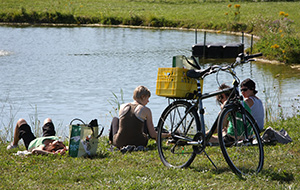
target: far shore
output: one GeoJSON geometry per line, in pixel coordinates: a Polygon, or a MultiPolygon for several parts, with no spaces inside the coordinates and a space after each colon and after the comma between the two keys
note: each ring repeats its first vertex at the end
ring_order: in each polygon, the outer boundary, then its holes
{"type": "MultiPolygon", "coordinates": [[[[243,35],[243,33],[241,32],[223,31],[219,30],[205,29],[183,28],[169,27],[159,27],[143,26],[123,25],[115,25],[95,24],[64,24],[44,23],[10,23],[0,22],[0,26],[22,26],[26,27],[29,26],[33,26],[40,27],[38,26],[47,27],[112,27],[119,28],[117,27],[124,28],[142,29],[161,30],[176,30],[193,31],[202,32],[219,33],[235,35],[239,35],[239,36],[243,35]]],[[[274,64],[284,65],[284,63],[276,60],[272,60],[262,59],[257,58],[256,60],[259,62],[274,64]]],[[[295,69],[300,70],[300,66],[296,66],[292,65],[291,67],[295,69]]],[[[252,34],[244,33],[244,37],[245,36],[250,37],[252,36],[252,34]]],[[[259,36],[253,36],[254,39],[259,39],[259,36]]]]}

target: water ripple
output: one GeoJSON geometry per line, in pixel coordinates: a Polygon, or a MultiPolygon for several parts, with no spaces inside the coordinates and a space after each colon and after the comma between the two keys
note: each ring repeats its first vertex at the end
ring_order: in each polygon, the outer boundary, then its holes
{"type": "Polygon", "coordinates": [[[0,56],[6,56],[11,54],[13,53],[5,50],[0,50],[0,56]]]}

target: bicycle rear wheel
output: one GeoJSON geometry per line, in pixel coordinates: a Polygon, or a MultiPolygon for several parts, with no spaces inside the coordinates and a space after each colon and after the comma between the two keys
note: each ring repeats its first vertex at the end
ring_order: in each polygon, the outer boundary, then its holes
{"type": "Polygon", "coordinates": [[[160,118],[158,125],[158,140],[157,142],[159,155],[164,165],[170,167],[174,167],[178,168],[187,167],[192,163],[196,155],[192,145],[188,145],[187,142],[192,141],[196,134],[200,125],[199,118],[195,109],[190,109],[192,105],[186,101],[174,101],[165,109],[160,118]],[[168,133],[169,131],[173,136],[169,138],[162,138],[162,133],[168,133]]]}
{"type": "Polygon", "coordinates": [[[251,114],[247,111],[240,105],[236,105],[232,104],[225,107],[222,111],[219,118],[218,123],[218,136],[220,144],[221,149],[226,161],[230,167],[236,174],[241,175],[249,175],[260,172],[263,169],[264,155],[263,147],[259,132],[259,129],[256,123],[251,114]],[[242,113],[242,108],[245,112],[243,119],[242,113]],[[244,122],[247,126],[245,131],[244,122]]]}

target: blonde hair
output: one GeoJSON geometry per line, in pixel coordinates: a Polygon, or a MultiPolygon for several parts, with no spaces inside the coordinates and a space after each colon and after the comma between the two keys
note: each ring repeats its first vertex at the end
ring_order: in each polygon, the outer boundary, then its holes
{"type": "Polygon", "coordinates": [[[149,89],[144,86],[140,86],[136,87],[133,93],[133,99],[136,100],[140,100],[146,97],[150,97],[151,95],[151,93],[149,89]]]}

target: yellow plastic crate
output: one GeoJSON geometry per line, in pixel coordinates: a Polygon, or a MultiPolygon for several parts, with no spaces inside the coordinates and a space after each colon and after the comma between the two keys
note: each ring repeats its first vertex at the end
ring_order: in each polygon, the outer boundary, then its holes
{"type": "MultiPolygon", "coordinates": [[[[190,92],[191,93],[192,93],[197,90],[197,83],[195,79],[186,76],[187,69],[176,67],[172,67],[174,68],[158,68],[158,73],[156,87],[156,95],[160,96],[178,98],[187,98],[190,92]]],[[[203,82],[201,79],[201,87],[203,86],[203,82]]]]}

